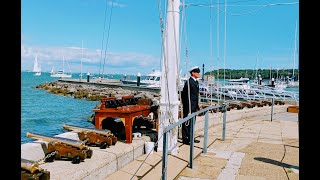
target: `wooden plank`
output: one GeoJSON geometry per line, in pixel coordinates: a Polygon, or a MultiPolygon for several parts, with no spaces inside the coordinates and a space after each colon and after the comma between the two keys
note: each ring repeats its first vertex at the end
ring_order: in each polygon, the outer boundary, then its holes
{"type": "Polygon", "coordinates": [[[288,105],[287,112],[295,113],[299,113],[299,106],[289,106],[288,105]]]}

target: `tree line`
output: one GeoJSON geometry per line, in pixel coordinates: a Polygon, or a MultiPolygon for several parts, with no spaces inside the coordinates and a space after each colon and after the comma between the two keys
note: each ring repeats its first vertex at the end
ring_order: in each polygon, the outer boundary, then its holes
{"type": "Polygon", "coordinates": [[[268,79],[272,78],[277,79],[284,79],[288,76],[290,78],[292,78],[293,74],[294,74],[294,80],[298,80],[299,73],[298,69],[294,69],[294,73],[293,73],[293,69],[271,69],[273,70],[267,69],[259,69],[255,70],[251,69],[243,69],[239,70],[231,69],[217,69],[219,70],[215,70],[207,72],[203,75],[214,75],[215,78],[220,79],[224,79],[224,73],[225,75],[225,79],[237,79],[242,77],[244,78],[248,78],[251,80],[255,79],[257,75],[258,76],[261,75],[262,79],[268,79]]]}

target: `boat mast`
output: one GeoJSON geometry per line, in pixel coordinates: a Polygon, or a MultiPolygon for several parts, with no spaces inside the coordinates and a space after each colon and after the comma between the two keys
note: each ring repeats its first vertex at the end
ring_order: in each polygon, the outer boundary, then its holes
{"type": "Polygon", "coordinates": [[[296,51],[296,43],[297,29],[297,20],[296,23],[295,35],[294,46],[294,51],[293,66],[293,75],[292,79],[293,77],[292,82],[294,82],[294,75],[295,65],[296,51]]]}
{"type": "MultiPolygon", "coordinates": [[[[167,15],[166,30],[163,39],[163,48],[162,59],[161,84],[161,91],[159,120],[158,137],[159,137],[158,144],[158,151],[163,151],[163,132],[164,128],[174,123],[178,122],[178,107],[180,103],[178,99],[177,86],[177,82],[171,80],[177,80],[177,72],[180,60],[179,39],[179,21],[180,15],[179,10],[180,0],[168,0],[167,7],[167,15]]],[[[168,133],[168,153],[175,155],[178,153],[177,139],[178,137],[177,133],[178,131],[177,127],[168,133]]]]}
{"type": "Polygon", "coordinates": [[[80,81],[82,81],[82,65],[83,51],[83,41],[82,39],[82,43],[81,54],[81,60],[80,73],[80,81]]]}
{"type": "Polygon", "coordinates": [[[62,71],[64,75],[64,65],[65,61],[64,56],[63,54],[63,66],[62,71]]]}
{"type": "Polygon", "coordinates": [[[38,68],[39,70],[38,65],[37,54],[36,54],[34,62],[33,71],[34,72],[38,72],[38,68]]]}
{"type": "Polygon", "coordinates": [[[255,78],[257,85],[259,81],[258,77],[258,73],[257,75],[258,71],[258,67],[257,69],[258,65],[259,52],[259,50],[256,58],[255,71],[255,78]]]}

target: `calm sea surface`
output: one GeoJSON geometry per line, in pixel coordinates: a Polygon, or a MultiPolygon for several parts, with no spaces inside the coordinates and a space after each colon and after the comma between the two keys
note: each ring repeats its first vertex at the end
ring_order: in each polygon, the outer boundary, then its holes
{"type": "MultiPolygon", "coordinates": [[[[57,78],[52,78],[49,73],[44,73],[40,76],[34,76],[32,72],[21,72],[21,120],[21,144],[34,141],[34,139],[26,137],[26,132],[36,133],[46,135],[55,135],[68,132],[62,128],[65,123],[84,127],[95,127],[87,120],[94,112],[92,111],[99,102],[97,101],[91,101],[75,99],[70,97],[59,96],[48,92],[42,89],[37,89],[36,86],[47,82],[52,82],[57,80],[57,78]]],[[[121,75],[110,75],[109,78],[120,79],[121,75]]],[[[299,88],[291,88],[285,90],[299,91],[299,88]]],[[[79,74],[74,74],[73,78],[79,77],[79,74]]],[[[82,77],[86,79],[86,76],[82,77]]]]}
{"type": "Polygon", "coordinates": [[[67,131],[63,129],[63,124],[68,123],[68,124],[79,125],[86,127],[93,127],[93,124],[92,124],[86,120],[94,113],[92,111],[98,102],[96,101],[90,101],[82,100],[51,94],[46,91],[42,89],[37,89],[36,86],[47,82],[51,82],[57,80],[57,78],[52,78],[49,73],[44,73],[40,76],[33,76],[34,73],[30,72],[22,72],[21,75],[22,80],[21,85],[21,144],[27,142],[34,141],[34,139],[26,137],[26,132],[30,132],[42,134],[47,135],[55,135],[60,134],[67,131]]]}

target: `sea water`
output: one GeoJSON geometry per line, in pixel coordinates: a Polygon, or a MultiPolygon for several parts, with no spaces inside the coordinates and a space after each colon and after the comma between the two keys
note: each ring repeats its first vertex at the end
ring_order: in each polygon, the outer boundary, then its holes
{"type": "Polygon", "coordinates": [[[36,139],[27,138],[25,133],[29,132],[46,135],[55,135],[63,133],[68,131],[63,129],[63,125],[66,124],[76,125],[84,127],[94,127],[92,123],[88,121],[89,117],[94,114],[93,110],[99,101],[90,101],[77,99],[70,97],[61,96],[54,94],[52,94],[45,90],[40,88],[36,88],[36,86],[48,82],[52,82],[59,79],[50,77],[50,73],[42,73],[41,76],[34,76],[34,72],[22,72],[21,75],[21,144],[24,143],[33,141],[36,139]]]}
{"type": "MultiPolygon", "coordinates": [[[[21,144],[37,140],[26,137],[26,133],[29,132],[51,136],[60,134],[69,131],[62,128],[64,124],[76,125],[77,126],[94,128],[94,126],[88,119],[94,114],[93,109],[101,102],[97,101],[91,101],[62,96],[55,94],[51,94],[50,92],[40,88],[36,88],[36,86],[49,82],[53,82],[59,79],[51,77],[49,72],[42,72],[41,76],[34,76],[34,72],[21,72],[21,144]]],[[[103,77],[109,79],[122,79],[124,75],[118,74],[108,74],[103,77]]],[[[71,75],[73,79],[80,78],[80,73],[71,75]]],[[[87,79],[87,75],[82,73],[82,79],[87,79]]],[[[99,75],[94,75],[89,78],[97,78],[99,75]]],[[[131,74],[131,80],[137,77],[131,74]]],[[[140,77],[145,78],[145,75],[140,77]]]]}

